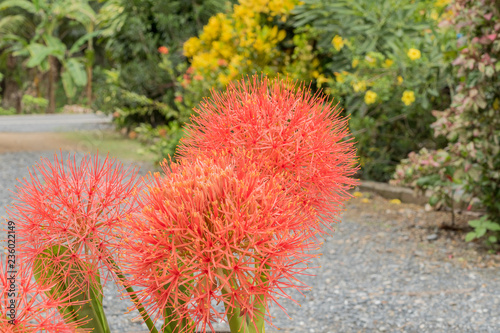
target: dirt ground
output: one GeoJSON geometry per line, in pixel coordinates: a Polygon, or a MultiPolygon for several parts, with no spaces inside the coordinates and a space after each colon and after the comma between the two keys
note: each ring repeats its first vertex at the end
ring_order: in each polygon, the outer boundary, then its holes
{"type": "Polygon", "coordinates": [[[64,136],[59,133],[0,133],[0,153],[26,151],[30,152],[35,151],[60,150],[58,149],[80,151],[82,147],[77,143],[65,139],[64,136]]]}
{"type": "Polygon", "coordinates": [[[414,255],[425,257],[432,261],[449,261],[465,268],[477,267],[481,268],[490,267],[500,267],[500,252],[491,253],[482,240],[476,240],[469,243],[465,243],[465,235],[473,229],[468,225],[468,221],[478,217],[455,214],[455,225],[451,224],[451,212],[435,211],[427,211],[423,206],[411,204],[392,202],[375,194],[366,192],[362,193],[357,192],[361,196],[348,201],[344,215],[344,219],[350,219],[371,225],[377,225],[381,231],[396,230],[400,242],[414,242],[419,249],[414,255]]]}

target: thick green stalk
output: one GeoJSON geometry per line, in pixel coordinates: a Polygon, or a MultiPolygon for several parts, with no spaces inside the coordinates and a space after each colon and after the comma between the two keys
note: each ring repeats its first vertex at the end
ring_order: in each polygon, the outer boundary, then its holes
{"type": "MultiPolygon", "coordinates": [[[[244,321],[244,317],[241,316],[239,307],[229,307],[227,316],[231,332],[234,333],[239,333],[243,332],[247,333],[248,329],[246,321],[244,321]]],[[[224,306],[228,306],[227,302],[224,306]]]]}
{"type": "MultiPolygon", "coordinates": [[[[258,313],[254,316],[255,323],[248,323],[249,328],[251,333],[265,333],[265,322],[264,317],[265,319],[266,303],[266,298],[263,294],[257,297],[258,299],[258,303],[255,308],[258,313]]],[[[263,271],[259,277],[262,282],[265,283],[269,280],[263,271]]],[[[268,271],[271,267],[267,264],[265,266],[268,271]]],[[[257,263],[256,262],[255,266],[257,267],[261,264],[257,263]]]]}

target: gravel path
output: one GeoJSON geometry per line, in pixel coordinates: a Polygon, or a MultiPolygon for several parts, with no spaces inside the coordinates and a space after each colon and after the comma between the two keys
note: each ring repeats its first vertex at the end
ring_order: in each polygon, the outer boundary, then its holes
{"type": "MultiPolygon", "coordinates": [[[[301,303],[301,307],[288,300],[282,302],[292,320],[274,305],[270,310],[276,318],[272,322],[283,332],[325,332],[500,332],[500,270],[496,268],[462,268],[450,262],[436,262],[419,253],[417,244],[413,242],[401,242],[401,232],[397,228],[381,231],[376,216],[370,216],[374,223],[346,218],[336,229],[334,236],[325,240],[322,251],[324,255],[317,260],[314,266],[322,266],[310,272],[318,276],[301,278],[313,289],[305,293],[306,298],[297,293],[292,293],[293,298],[301,303]]],[[[10,202],[8,188],[14,188],[17,179],[27,175],[26,166],[31,166],[42,156],[52,158],[53,152],[40,153],[12,153],[0,154],[0,218],[5,216],[4,206],[10,202]]],[[[104,300],[105,309],[112,331],[117,333],[145,331],[146,326],[131,321],[138,313],[123,314],[132,303],[119,300],[115,286],[106,286],[104,300]]],[[[215,327],[221,329],[228,328],[224,323],[215,327]]],[[[270,327],[267,332],[277,331],[270,327]]]]}

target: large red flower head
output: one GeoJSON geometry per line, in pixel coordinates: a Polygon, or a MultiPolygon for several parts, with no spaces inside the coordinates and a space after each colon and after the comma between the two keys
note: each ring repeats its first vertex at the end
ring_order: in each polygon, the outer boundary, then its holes
{"type": "Polygon", "coordinates": [[[69,262],[70,267],[80,267],[81,274],[87,279],[88,286],[101,287],[97,278],[101,269],[106,265],[110,270],[112,266],[106,259],[113,253],[113,241],[119,236],[115,228],[119,220],[126,214],[132,213],[137,207],[134,194],[140,189],[140,183],[136,183],[136,171],[127,169],[125,171],[122,165],[107,157],[103,162],[96,156],[85,155],[80,162],[76,162],[75,156],[67,158],[66,163],[55,154],[53,163],[45,159],[35,166],[29,180],[24,179],[14,195],[14,203],[8,211],[17,228],[18,240],[22,245],[19,249],[31,264],[39,254],[58,245],[65,253],[59,257],[69,262]]]}
{"type": "MultiPolygon", "coordinates": [[[[218,318],[223,318],[236,307],[251,319],[258,315],[264,316],[264,310],[259,313],[255,310],[261,299],[276,301],[276,296],[288,297],[282,290],[289,287],[303,288],[294,284],[294,275],[304,270],[300,265],[316,255],[305,252],[318,246],[308,241],[306,235],[298,230],[306,217],[287,190],[283,188],[280,175],[263,177],[253,164],[244,165],[228,155],[220,154],[215,159],[201,157],[197,160],[171,163],[171,171],[164,163],[165,177],[155,174],[148,191],[142,194],[142,213],[131,215],[122,228],[128,235],[124,240],[124,250],[123,257],[130,265],[127,273],[132,275],[133,284],[145,287],[137,295],[153,312],[172,313],[165,321],[191,318],[196,326],[207,329],[207,325],[213,330],[211,322],[218,318]],[[225,312],[217,311],[213,303],[226,302],[225,312]]],[[[267,303],[261,306],[267,309],[267,303]]]]}
{"type": "Polygon", "coordinates": [[[346,191],[356,184],[356,180],[349,178],[357,171],[354,144],[349,138],[348,119],[340,117],[340,111],[319,94],[313,95],[303,86],[288,80],[261,78],[254,76],[252,82],[241,81],[238,85],[230,84],[226,92],[213,92],[211,99],[205,100],[197,111],[199,115],[193,116],[190,124],[185,127],[186,136],[181,142],[177,151],[180,158],[193,159],[203,154],[218,154],[225,151],[250,163],[257,163],[265,167],[259,171],[266,175],[271,175],[284,171],[286,176],[286,185],[292,189],[292,193],[300,195],[303,206],[313,205],[315,212],[306,228],[322,232],[316,214],[322,218],[323,225],[329,228],[330,223],[336,222],[344,201],[351,196],[346,191]],[[240,151],[252,151],[251,159],[247,158],[248,154],[240,151]]]}
{"type": "Polygon", "coordinates": [[[67,290],[48,297],[46,293],[56,284],[41,275],[41,281],[49,281],[48,284],[39,284],[32,280],[33,270],[20,257],[16,263],[13,259],[7,260],[3,254],[0,260],[0,333],[18,333],[49,332],[60,333],[87,332],[91,330],[81,328],[89,319],[79,319],[75,316],[75,312],[67,312],[62,315],[58,312],[58,306],[73,307],[76,311],[83,302],[75,300],[79,293],[79,287],[74,284],[68,286],[67,290]]]}

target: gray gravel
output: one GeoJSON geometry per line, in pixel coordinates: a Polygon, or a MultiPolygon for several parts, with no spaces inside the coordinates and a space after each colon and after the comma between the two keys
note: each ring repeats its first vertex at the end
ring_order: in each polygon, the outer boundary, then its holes
{"type": "MultiPolygon", "coordinates": [[[[314,277],[302,277],[303,281],[313,288],[305,294],[305,298],[295,291],[290,294],[301,303],[301,307],[288,300],[282,302],[292,319],[291,321],[276,305],[271,308],[272,315],[276,317],[272,322],[284,332],[432,332],[500,332],[500,269],[469,269],[458,267],[448,262],[433,262],[420,253],[416,244],[411,242],[401,243],[399,230],[380,231],[376,226],[366,225],[354,220],[344,220],[336,229],[334,236],[326,239],[322,249],[324,255],[317,259],[314,266],[322,266],[310,272],[318,275],[314,277]]],[[[5,217],[4,205],[10,202],[8,188],[14,188],[17,179],[27,175],[26,166],[30,166],[42,156],[52,158],[53,152],[39,153],[18,153],[0,154],[0,216],[5,217]]],[[[147,329],[144,324],[131,322],[138,312],[123,314],[131,302],[119,300],[115,285],[105,287],[104,305],[106,313],[113,332],[135,332],[147,329]]],[[[228,328],[224,323],[215,327],[221,329],[228,328]]],[[[267,332],[277,331],[270,327],[267,332]]]]}

